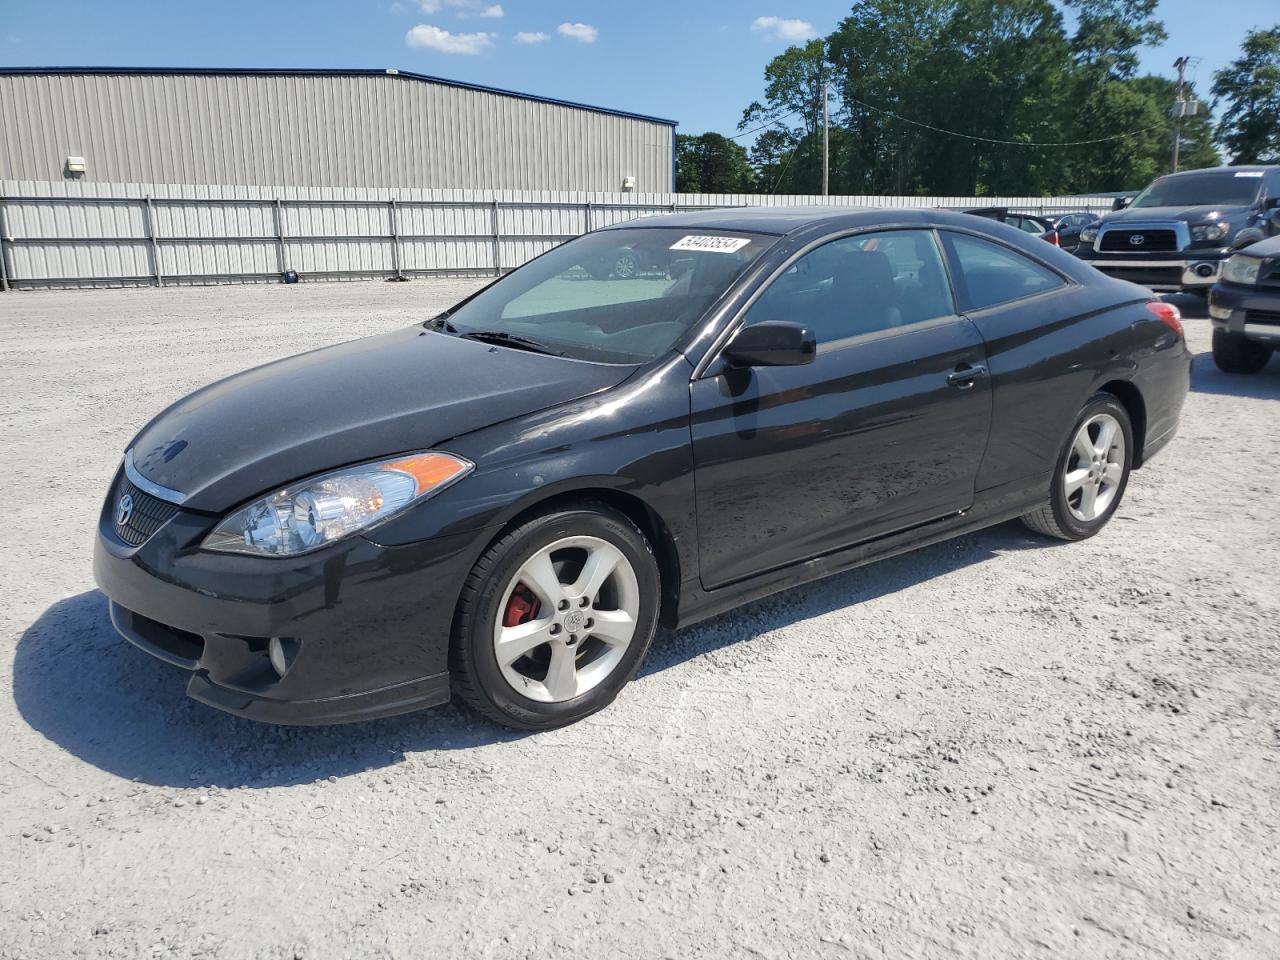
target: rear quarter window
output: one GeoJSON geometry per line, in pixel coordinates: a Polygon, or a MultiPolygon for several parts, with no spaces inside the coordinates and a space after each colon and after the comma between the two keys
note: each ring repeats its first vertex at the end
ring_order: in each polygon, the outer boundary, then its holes
{"type": "Polygon", "coordinates": [[[944,241],[956,275],[962,307],[967,310],[977,310],[1030,297],[1065,286],[1063,278],[1048,268],[1005,246],[969,235],[944,233],[944,241]]]}

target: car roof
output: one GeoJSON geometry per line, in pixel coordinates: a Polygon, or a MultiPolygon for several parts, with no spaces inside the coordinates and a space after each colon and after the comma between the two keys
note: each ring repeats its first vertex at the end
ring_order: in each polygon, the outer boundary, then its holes
{"type": "Polygon", "coordinates": [[[794,233],[816,226],[822,226],[834,230],[892,224],[967,226],[973,219],[970,215],[957,213],[940,208],[878,208],[851,206],[802,206],[798,205],[715,208],[641,217],[604,228],[611,230],[659,228],[724,230],[782,236],[794,233]]]}
{"type": "Polygon", "coordinates": [[[1267,172],[1280,171],[1280,165],[1243,165],[1233,166],[1229,165],[1210,168],[1203,168],[1181,171],[1164,175],[1156,179],[1181,178],[1203,173],[1267,172]]]}

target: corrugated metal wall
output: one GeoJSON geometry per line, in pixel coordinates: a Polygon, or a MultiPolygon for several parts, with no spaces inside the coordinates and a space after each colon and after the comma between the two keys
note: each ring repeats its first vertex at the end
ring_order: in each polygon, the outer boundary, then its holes
{"type": "Polygon", "coordinates": [[[0,283],[20,288],[138,284],[276,281],[289,268],[310,279],[348,279],[395,276],[490,275],[516,267],[557,244],[592,229],[647,215],[708,207],[815,204],[882,207],[1001,206],[1035,214],[1084,210],[1102,214],[1111,204],[1100,198],[833,197],[702,194],[640,194],[402,189],[397,190],[86,184],[0,180],[0,283]]]}
{"type": "Polygon", "coordinates": [[[624,177],[635,177],[637,191],[671,190],[674,127],[665,123],[384,73],[283,75],[256,74],[0,73],[0,178],[54,180],[63,177],[67,156],[86,158],[85,182],[518,189],[621,190],[624,177]]]}

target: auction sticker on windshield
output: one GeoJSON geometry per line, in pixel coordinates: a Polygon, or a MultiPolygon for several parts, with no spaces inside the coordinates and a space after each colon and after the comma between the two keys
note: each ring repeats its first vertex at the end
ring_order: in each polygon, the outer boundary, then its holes
{"type": "Polygon", "coordinates": [[[748,238],[743,238],[723,236],[686,236],[670,246],[670,250],[686,250],[717,253],[732,253],[746,246],[752,241],[748,238]]]}

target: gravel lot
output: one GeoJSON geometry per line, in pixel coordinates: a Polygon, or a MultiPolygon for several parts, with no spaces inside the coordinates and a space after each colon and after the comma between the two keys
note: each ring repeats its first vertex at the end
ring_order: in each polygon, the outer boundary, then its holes
{"type": "Polygon", "coordinates": [[[1280,956],[1280,608],[1275,581],[1280,565],[1280,359],[1258,378],[1228,378],[1211,367],[1207,320],[1187,323],[1198,357],[1180,439],[1136,477],[1114,522],[1091,542],[1057,546],[1009,524],[780,595],[659,641],[641,675],[611,710],[571,728],[530,737],[501,732],[454,707],[355,727],[280,730],[234,719],[185,700],[183,676],[115,637],[91,578],[90,547],[100,501],[131,432],[168,402],[212,379],[269,359],[404,324],[454,300],[473,282],[412,282],[0,294],[0,413],[8,503],[0,592],[0,957],[889,957],[1253,957],[1280,956]]]}

